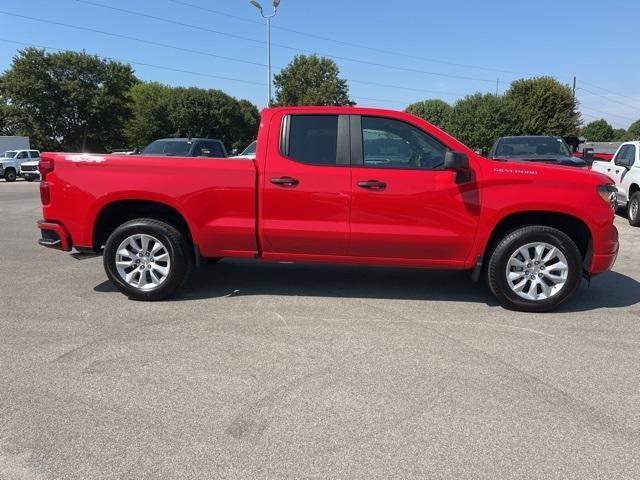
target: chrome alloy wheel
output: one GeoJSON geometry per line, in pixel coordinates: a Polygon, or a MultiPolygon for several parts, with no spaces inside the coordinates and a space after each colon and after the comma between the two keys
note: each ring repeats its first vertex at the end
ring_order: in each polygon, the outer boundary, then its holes
{"type": "Polygon", "coordinates": [[[565,255],[555,246],[542,242],[527,244],[517,249],[510,257],[506,268],[507,283],[513,292],[523,299],[537,301],[549,299],[558,293],[568,280],[569,266],[565,255]]]}
{"type": "Polygon", "coordinates": [[[155,237],[145,234],[134,234],[125,239],[118,248],[115,259],[117,271],[121,278],[132,287],[142,290],[150,290],[159,286],[167,279],[171,267],[171,263],[168,249],[155,237]]]}

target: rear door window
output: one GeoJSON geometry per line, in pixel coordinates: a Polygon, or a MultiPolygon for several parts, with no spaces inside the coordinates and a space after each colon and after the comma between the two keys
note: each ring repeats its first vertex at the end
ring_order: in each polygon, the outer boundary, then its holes
{"type": "Polygon", "coordinates": [[[316,165],[337,165],[338,127],[338,115],[291,115],[290,120],[288,149],[287,156],[291,159],[302,163],[316,165]]]}
{"type": "Polygon", "coordinates": [[[31,151],[30,153],[30,157],[33,159],[39,159],[40,157],[40,155],[38,151],[31,151]]]}

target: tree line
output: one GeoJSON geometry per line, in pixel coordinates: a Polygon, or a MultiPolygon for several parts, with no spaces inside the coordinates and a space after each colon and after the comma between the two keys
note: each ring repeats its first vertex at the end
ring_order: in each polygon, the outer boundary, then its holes
{"type": "MultiPolygon", "coordinates": [[[[228,148],[242,148],[255,138],[259,123],[258,108],[247,100],[239,100],[219,90],[197,88],[174,87],[138,79],[130,65],[78,52],[49,53],[40,49],[28,48],[17,53],[10,67],[0,78],[0,135],[28,135],[36,147],[42,150],[102,152],[124,147],[143,147],[155,139],[165,137],[206,137],[221,139],[228,148]]],[[[640,119],[627,130],[615,129],[604,120],[593,121],[583,127],[577,101],[570,87],[550,77],[516,80],[503,95],[475,93],[450,104],[439,99],[428,99],[410,105],[406,111],[422,118],[450,133],[472,148],[488,150],[497,137],[513,135],[534,135],[583,136],[592,141],[640,139],[640,119]]],[[[314,55],[298,55],[274,77],[275,105],[327,105],[350,106],[356,104],[349,96],[348,82],[340,76],[339,68],[332,60],[314,55]]]]}
{"type": "Polygon", "coordinates": [[[174,87],[138,79],[130,65],[77,52],[48,53],[42,49],[29,48],[18,52],[11,66],[0,78],[0,135],[28,135],[33,145],[41,150],[60,151],[108,152],[115,148],[132,147],[143,147],[155,139],[166,137],[207,137],[221,139],[228,148],[243,148],[255,138],[259,123],[259,113],[257,107],[247,100],[239,100],[219,90],[211,89],[174,87]]]}

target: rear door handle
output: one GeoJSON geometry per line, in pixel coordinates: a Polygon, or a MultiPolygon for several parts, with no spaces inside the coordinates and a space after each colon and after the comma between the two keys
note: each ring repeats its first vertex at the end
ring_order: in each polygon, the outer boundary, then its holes
{"type": "Polygon", "coordinates": [[[299,184],[299,180],[291,177],[286,176],[284,177],[276,178],[272,178],[271,181],[272,184],[286,186],[296,186],[299,184]]]}
{"type": "Polygon", "coordinates": [[[370,180],[366,181],[362,181],[357,183],[358,186],[362,188],[370,189],[375,190],[381,190],[386,188],[387,184],[383,182],[375,180],[370,180]]]}

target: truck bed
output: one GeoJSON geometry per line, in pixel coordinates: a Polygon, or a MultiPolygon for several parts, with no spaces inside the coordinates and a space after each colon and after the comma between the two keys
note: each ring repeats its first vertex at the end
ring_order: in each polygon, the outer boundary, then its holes
{"type": "Polygon", "coordinates": [[[89,248],[98,248],[101,240],[94,237],[94,225],[107,207],[111,208],[117,202],[156,202],[168,205],[186,219],[194,244],[205,257],[231,256],[250,257],[257,253],[256,219],[256,166],[251,159],[228,159],[206,158],[44,153],[41,158],[54,161],[54,171],[47,176],[42,188],[49,188],[52,196],[50,203],[43,206],[45,219],[59,221],[63,220],[73,245],[89,248]]]}

